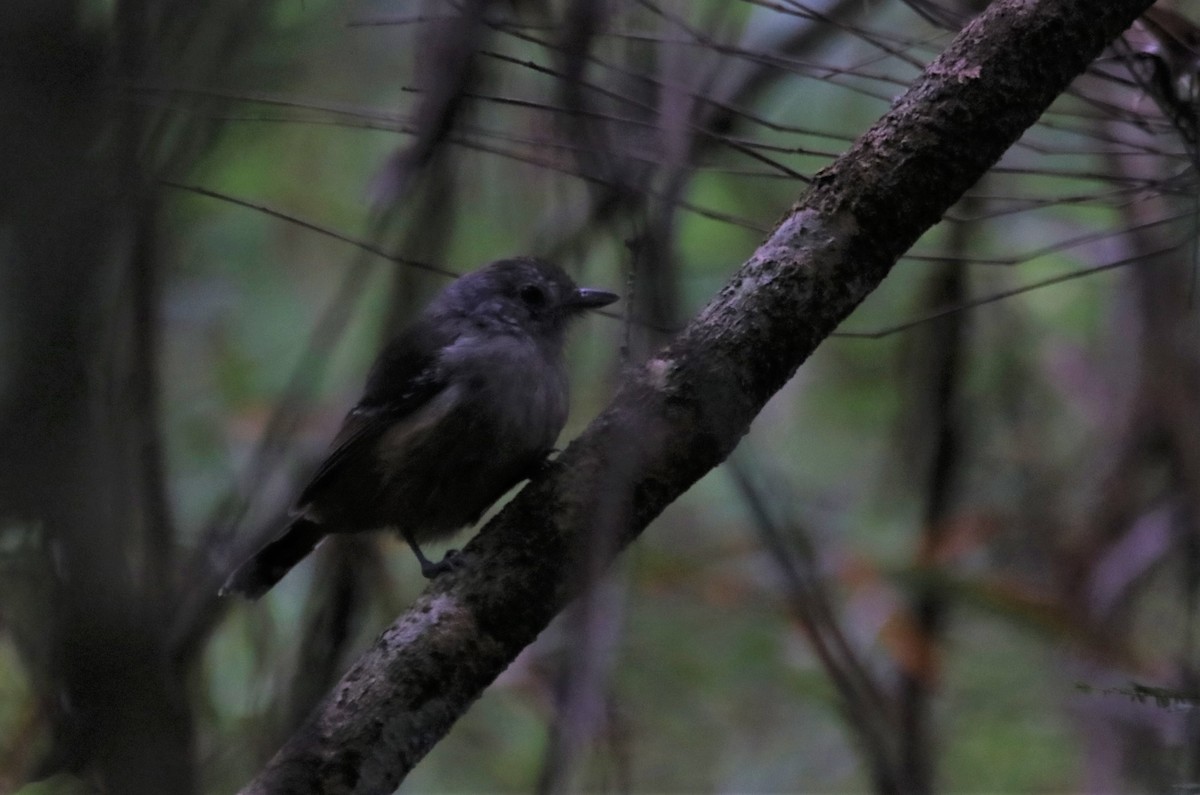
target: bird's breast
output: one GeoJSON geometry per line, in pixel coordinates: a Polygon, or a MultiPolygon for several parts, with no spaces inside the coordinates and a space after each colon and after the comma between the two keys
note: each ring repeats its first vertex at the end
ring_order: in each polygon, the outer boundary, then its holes
{"type": "Polygon", "coordinates": [[[565,423],[568,409],[568,385],[561,355],[553,351],[545,351],[535,344],[520,340],[479,345],[478,355],[462,360],[460,364],[473,400],[478,402],[492,419],[496,436],[494,443],[500,448],[526,452],[543,450],[552,446],[565,423]]]}

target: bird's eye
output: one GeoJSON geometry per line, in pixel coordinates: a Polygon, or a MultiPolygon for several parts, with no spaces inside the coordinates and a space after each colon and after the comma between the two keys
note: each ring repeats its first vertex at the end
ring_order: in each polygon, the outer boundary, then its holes
{"type": "Polygon", "coordinates": [[[541,288],[533,284],[524,286],[520,289],[519,296],[526,305],[532,308],[539,308],[545,305],[547,301],[547,297],[545,291],[541,288]]]}

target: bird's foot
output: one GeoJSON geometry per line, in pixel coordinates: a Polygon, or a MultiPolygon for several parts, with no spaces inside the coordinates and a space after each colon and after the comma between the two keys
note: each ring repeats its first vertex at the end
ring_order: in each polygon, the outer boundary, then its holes
{"type": "Polygon", "coordinates": [[[428,579],[432,579],[444,573],[461,568],[466,562],[457,549],[451,549],[446,552],[441,561],[435,563],[426,559],[421,560],[421,574],[428,579]]]}
{"type": "Polygon", "coordinates": [[[539,476],[543,475],[555,466],[556,455],[561,451],[556,448],[550,448],[543,456],[530,466],[525,479],[532,480],[539,476]]]}

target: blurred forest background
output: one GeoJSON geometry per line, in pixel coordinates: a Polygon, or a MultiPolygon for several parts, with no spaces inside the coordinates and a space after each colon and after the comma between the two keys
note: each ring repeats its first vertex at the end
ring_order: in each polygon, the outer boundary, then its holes
{"type": "MultiPolygon", "coordinates": [[[[571,341],[573,411],[563,444],[604,405],[620,373],[656,348],[721,286],[822,167],[879,116],[978,6],[966,0],[459,0],[452,2],[9,0],[0,19],[0,614],[0,792],[231,793],[248,781],[361,650],[424,586],[413,558],[393,537],[338,539],[255,605],[215,598],[234,559],[273,530],[357,393],[379,342],[454,274],[514,252],[552,256],[584,283],[624,294],[611,317],[591,316],[571,341]]],[[[732,459],[669,509],[621,560],[584,610],[570,610],[506,672],[403,785],[401,792],[582,791],[686,792],[1192,792],[1200,786],[1195,614],[1200,577],[1200,352],[1196,204],[1200,36],[1193,6],[1163,2],[1097,63],[916,248],[768,406],[732,459]]]]}

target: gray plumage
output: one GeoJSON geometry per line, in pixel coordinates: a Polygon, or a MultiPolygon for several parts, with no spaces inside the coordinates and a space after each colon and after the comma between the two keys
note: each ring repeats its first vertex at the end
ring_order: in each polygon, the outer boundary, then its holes
{"type": "Polygon", "coordinates": [[[570,319],[618,299],[611,293],[578,287],[556,264],[525,257],[498,261],[455,281],[435,297],[416,320],[383,350],[372,367],[361,401],[348,413],[329,453],[297,500],[294,518],[284,531],[234,571],[223,588],[254,599],[267,591],[328,534],[395,528],[411,546],[428,577],[448,567],[449,559],[433,564],[421,552],[419,543],[446,537],[476,520],[513,485],[532,474],[550,452],[567,418],[568,387],[562,349],[570,319]]]}

